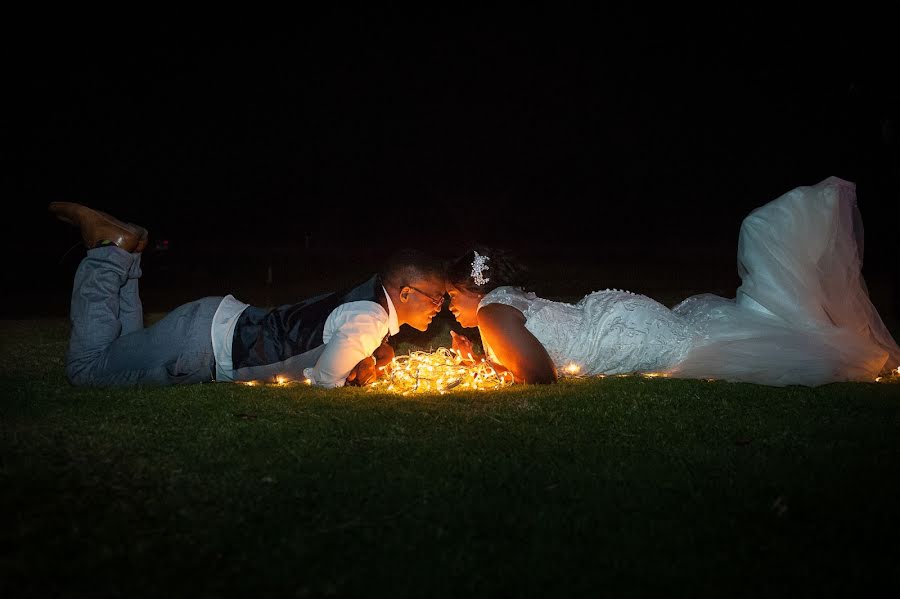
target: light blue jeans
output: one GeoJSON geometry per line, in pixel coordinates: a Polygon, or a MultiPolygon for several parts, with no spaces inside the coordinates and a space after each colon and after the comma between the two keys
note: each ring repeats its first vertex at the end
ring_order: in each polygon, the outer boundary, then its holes
{"type": "Polygon", "coordinates": [[[207,297],[178,307],[153,326],[144,329],[142,305],[139,295],[138,282],[141,275],[140,254],[131,254],[115,246],[90,249],[77,269],[72,295],[70,316],[72,327],[66,369],[67,377],[73,385],[83,386],[169,385],[214,381],[215,363],[211,339],[211,324],[222,297],[207,297]]]}

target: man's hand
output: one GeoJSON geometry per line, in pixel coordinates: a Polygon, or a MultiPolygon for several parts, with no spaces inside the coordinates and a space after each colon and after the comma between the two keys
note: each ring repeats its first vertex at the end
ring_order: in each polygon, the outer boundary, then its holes
{"type": "Polygon", "coordinates": [[[385,342],[374,351],[372,356],[369,356],[360,361],[351,371],[345,382],[346,385],[355,386],[364,386],[370,384],[376,380],[382,373],[387,372],[395,354],[393,348],[385,342]]]}
{"type": "Polygon", "coordinates": [[[464,361],[474,360],[474,350],[472,341],[466,336],[458,334],[451,330],[451,349],[457,353],[464,361]]]}
{"type": "Polygon", "coordinates": [[[373,383],[377,378],[376,358],[373,356],[368,356],[360,361],[351,371],[345,381],[345,385],[352,386],[363,386],[373,383]]]}
{"type": "Polygon", "coordinates": [[[384,341],[373,353],[373,355],[376,359],[376,366],[380,369],[390,365],[395,355],[394,349],[384,341]]]}

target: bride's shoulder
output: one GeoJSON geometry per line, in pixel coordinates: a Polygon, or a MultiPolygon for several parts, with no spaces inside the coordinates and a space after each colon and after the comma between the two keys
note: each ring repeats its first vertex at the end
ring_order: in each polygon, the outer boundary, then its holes
{"type": "Polygon", "coordinates": [[[520,288],[511,286],[502,286],[494,289],[486,294],[479,303],[479,308],[489,304],[499,303],[521,308],[522,304],[530,302],[536,298],[535,294],[531,292],[527,292],[520,288]]]}

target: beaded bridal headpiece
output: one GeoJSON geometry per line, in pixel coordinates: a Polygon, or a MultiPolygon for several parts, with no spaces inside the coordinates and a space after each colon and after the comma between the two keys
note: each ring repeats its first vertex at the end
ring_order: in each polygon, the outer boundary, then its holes
{"type": "Polygon", "coordinates": [[[477,251],[474,251],[474,259],[472,262],[472,268],[471,275],[476,285],[481,286],[488,282],[491,278],[484,277],[482,273],[490,268],[486,263],[490,258],[487,256],[480,255],[477,251]]]}

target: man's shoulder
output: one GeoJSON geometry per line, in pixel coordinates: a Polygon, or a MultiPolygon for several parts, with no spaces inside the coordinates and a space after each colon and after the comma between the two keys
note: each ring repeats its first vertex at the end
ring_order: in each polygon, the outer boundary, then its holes
{"type": "Polygon", "coordinates": [[[357,300],[341,304],[335,308],[329,316],[329,319],[340,319],[347,322],[356,321],[375,320],[387,324],[389,316],[387,311],[377,302],[370,300],[357,300]]]}

